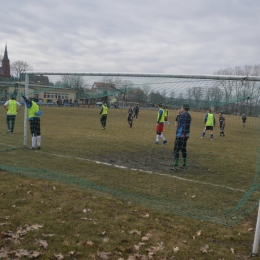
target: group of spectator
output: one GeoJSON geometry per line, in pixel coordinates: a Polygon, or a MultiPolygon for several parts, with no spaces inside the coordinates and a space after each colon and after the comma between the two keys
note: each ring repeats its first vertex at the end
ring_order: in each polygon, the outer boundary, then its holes
{"type": "Polygon", "coordinates": [[[68,105],[71,106],[76,106],[78,105],[78,101],[75,99],[73,103],[72,99],[68,100],[69,99],[64,99],[58,98],[57,103],[57,104],[59,107],[68,105]]]}

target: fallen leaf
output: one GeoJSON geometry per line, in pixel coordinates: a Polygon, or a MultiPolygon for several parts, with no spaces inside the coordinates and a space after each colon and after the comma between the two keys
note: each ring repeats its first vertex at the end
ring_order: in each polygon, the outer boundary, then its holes
{"type": "Polygon", "coordinates": [[[36,239],[36,243],[45,248],[45,250],[48,246],[48,245],[47,241],[44,240],[36,239]]]}
{"type": "Polygon", "coordinates": [[[7,258],[8,256],[11,252],[5,248],[2,247],[0,250],[0,259],[7,258]]]}
{"type": "Polygon", "coordinates": [[[60,260],[64,259],[64,256],[60,253],[58,254],[54,254],[55,257],[60,260]]]}
{"type": "Polygon", "coordinates": [[[173,249],[174,253],[176,253],[180,250],[179,247],[174,247],[173,249]]]}
{"type": "Polygon", "coordinates": [[[202,251],[204,253],[208,253],[214,251],[208,248],[210,247],[207,245],[206,245],[202,247],[201,246],[200,251],[202,251]]]}
{"type": "Polygon", "coordinates": [[[132,230],[128,232],[130,233],[128,234],[136,234],[141,236],[141,231],[133,230],[132,230]]]}
{"type": "Polygon", "coordinates": [[[97,255],[103,260],[107,260],[111,258],[109,257],[111,253],[109,252],[110,253],[102,252],[98,252],[97,255]]]}
{"type": "Polygon", "coordinates": [[[230,249],[233,254],[234,254],[234,249],[232,248],[230,249]]]}
{"type": "Polygon", "coordinates": [[[68,256],[70,256],[74,255],[75,251],[70,251],[68,254],[68,256]]]}
{"type": "Polygon", "coordinates": [[[201,230],[200,230],[199,231],[198,230],[196,234],[198,235],[196,236],[199,236],[201,235],[201,230]]]}
{"type": "Polygon", "coordinates": [[[56,235],[54,234],[44,234],[43,232],[42,236],[47,237],[52,237],[56,235]]]}
{"type": "Polygon", "coordinates": [[[54,190],[56,190],[56,187],[54,186],[51,188],[54,190]]]}
{"type": "Polygon", "coordinates": [[[105,242],[105,243],[109,241],[109,239],[110,238],[107,237],[103,238],[103,242],[105,242]]]}
{"type": "Polygon", "coordinates": [[[90,246],[94,245],[95,244],[91,241],[87,241],[86,244],[90,246]]]}

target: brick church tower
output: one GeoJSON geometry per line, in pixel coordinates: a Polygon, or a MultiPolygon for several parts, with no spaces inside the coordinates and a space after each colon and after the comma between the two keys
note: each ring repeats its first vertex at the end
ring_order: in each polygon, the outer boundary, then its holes
{"type": "Polygon", "coordinates": [[[4,56],[2,60],[2,67],[0,67],[0,78],[9,78],[11,77],[10,72],[10,60],[8,59],[7,46],[6,44],[5,49],[4,56]]]}

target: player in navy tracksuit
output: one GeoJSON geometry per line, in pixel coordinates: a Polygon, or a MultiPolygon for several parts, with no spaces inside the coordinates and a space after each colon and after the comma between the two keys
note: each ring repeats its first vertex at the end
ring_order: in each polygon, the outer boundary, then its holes
{"type": "Polygon", "coordinates": [[[182,113],[179,118],[178,126],[176,132],[176,137],[174,149],[173,154],[174,152],[174,164],[171,170],[178,170],[179,152],[181,149],[183,161],[181,168],[185,169],[186,167],[187,153],[186,147],[187,145],[187,141],[189,138],[190,131],[191,117],[188,111],[190,106],[186,104],[182,106],[181,111],[182,113]]]}

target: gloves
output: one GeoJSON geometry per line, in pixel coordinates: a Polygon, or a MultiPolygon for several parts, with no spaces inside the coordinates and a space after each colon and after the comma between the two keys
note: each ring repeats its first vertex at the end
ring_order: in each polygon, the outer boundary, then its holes
{"type": "Polygon", "coordinates": [[[36,116],[41,116],[42,115],[42,111],[40,110],[34,114],[36,114],[36,116]]]}

